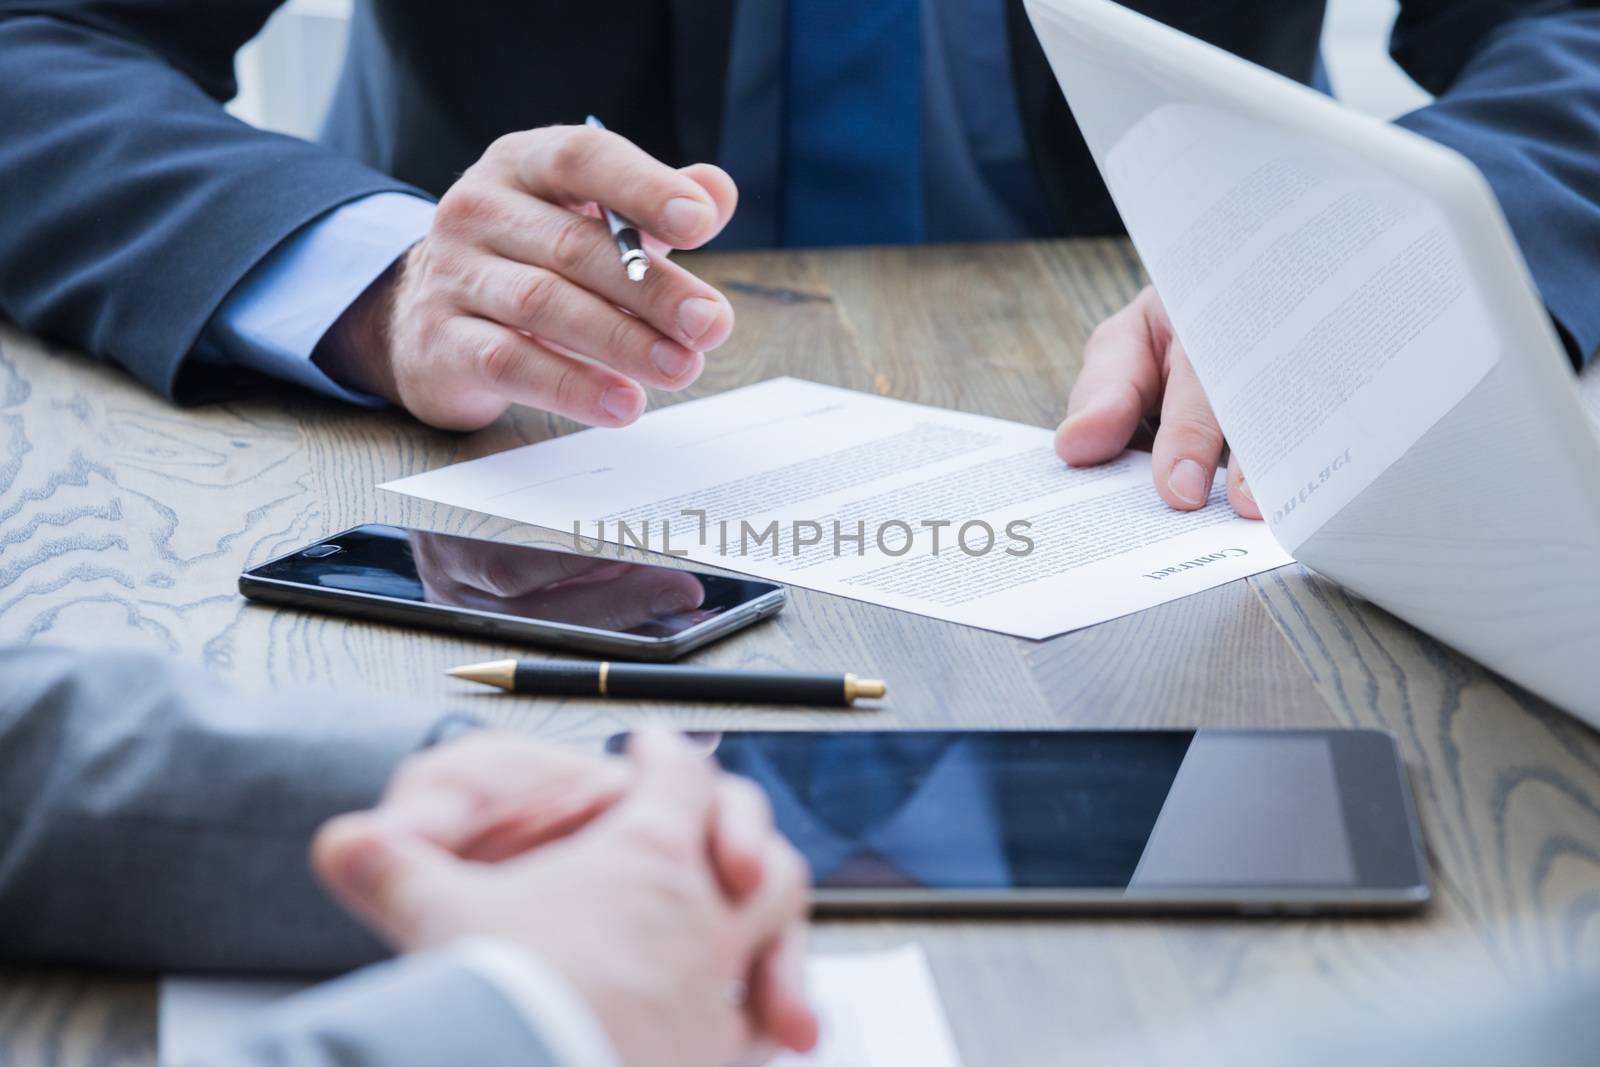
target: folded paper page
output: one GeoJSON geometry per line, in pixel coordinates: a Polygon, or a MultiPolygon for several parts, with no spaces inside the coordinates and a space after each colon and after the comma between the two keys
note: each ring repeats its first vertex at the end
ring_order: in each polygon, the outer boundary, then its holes
{"type": "MultiPolygon", "coordinates": [[[[1496,363],[1495,329],[1469,271],[1465,252],[1442,208],[1407,177],[1386,172],[1309,125],[1254,116],[1223,102],[1229,93],[1269,95],[1248,79],[1262,74],[1233,57],[1206,56],[1220,71],[1181,68],[1182,44],[1173,45],[1171,66],[1187,77],[1209,76],[1217,86],[1212,99],[1152,77],[1151,68],[1082,38],[1083,25],[1063,16],[1097,8],[1067,0],[1034,0],[1029,10],[1112,195],[1270,526],[1292,552],[1377,479],[1475,387],[1496,363]]],[[[1310,90],[1285,83],[1269,85],[1293,106],[1297,93],[1330,107],[1310,90]]],[[[1109,11],[1103,19],[1133,22],[1125,11],[1109,11]]]]}
{"type": "Polygon", "coordinates": [[[623,430],[590,430],[386,484],[385,489],[583,536],[590,552],[605,542],[634,546],[944,620],[1031,638],[1043,638],[1154,606],[1290,562],[1262,523],[1237,519],[1227,505],[1220,476],[1207,507],[1190,513],[1171,511],[1153,490],[1148,455],[1131,452],[1099,468],[1071,469],[1054,456],[1050,431],[1003,420],[934,408],[785,377],[651,413],[623,430]]]}
{"type": "MultiPolygon", "coordinates": [[[[1508,192],[1503,172],[1480,173],[1467,158],[1417,134],[1347,111],[1324,95],[1109,0],[1025,0],[1025,6],[1090,149],[1276,539],[1309,567],[1591,723],[1600,723],[1600,668],[1588,627],[1600,589],[1593,561],[1600,548],[1600,442],[1577,401],[1566,354],[1495,195],[1508,192]]],[[[1557,238],[1543,231],[1520,233],[1528,252],[1557,238]]]]}

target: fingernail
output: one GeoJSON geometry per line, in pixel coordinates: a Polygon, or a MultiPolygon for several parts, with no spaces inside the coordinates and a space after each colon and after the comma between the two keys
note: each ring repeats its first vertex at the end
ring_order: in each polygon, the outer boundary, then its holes
{"type": "Polygon", "coordinates": [[[673,239],[689,241],[695,239],[710,220],[712,210],[702,202],[689,198],[680,197],[669,200],[663,211],[662,222],[663,236],[673,239]]]}
{"type": "Polygon", "coordinates": [[[676,589],[669,589],[659,592],[652,602],[652,612],[657,615],[669,615],[685,611],[697,606],[684,591],[676,589]]]}
{"type": "Polygon", "coordinates": [[[1204,468],[1193,459],[1181,459],[1174,466],[1169,476],[1169,488],[1176,497],[1185,504],[1196,506],[1204,503],[1208,497],[1210,487],[1204,468]]]}
{"type": "Polygon", "coordinates": [[[1253,502],[1255,498],[1248,485],[1247,481],[1241,476],[1237,486],[1239,493],[1245,498],[1253,502]]]}
{"type": "Polygon", "coordinates": [[[662,340],[655,343],[650,350],[650,360],[661,375],[669,380],[675,381],[687,372],[693,360],[693,355],[671,341],[662,340]]]}
{"type": "Polygon", "coordinates": [[[643,399],[638,391],[624,387],[612,387],[605,390],[601,397],[600,403],[603,410],[612,417],[621,421],[630,422],[637,417],[642,409],[643,399]]]}
{"type": "Polygon", "coordinates": [[[693,297],[682,302],[678,310],[678,324],[686,338],[692,342],[703,336],[710,328],[719,316],[721,311],[721,305],[709,299],[697,297],[693,297]]]}

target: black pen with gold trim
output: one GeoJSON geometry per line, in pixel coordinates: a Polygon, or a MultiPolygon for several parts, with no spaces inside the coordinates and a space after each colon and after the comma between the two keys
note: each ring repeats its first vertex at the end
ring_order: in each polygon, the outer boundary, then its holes
{"type": "Polygon", "coordinates": [[[454,668],[448,672],[452,676],[521,694],[556,696],[580,696],[658,700],[686,700],[776,704],[851,705],[857,698],[877,699],[887,694],[884,681],[841,674],[741,671],[634,663],[538,661],[508,659],[454,668]]]}

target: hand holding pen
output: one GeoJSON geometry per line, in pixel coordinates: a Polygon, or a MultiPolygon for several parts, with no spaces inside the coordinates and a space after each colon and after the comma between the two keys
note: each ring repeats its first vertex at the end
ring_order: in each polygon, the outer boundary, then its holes
{"type": "Polygon", "coordinates": [[[539,408],[591,425],[624,426],[643,413],[646,387],[675,390],[693,383],[703,367],[703,354],[725,342],[733,327],[733,312],[724,295],[663,255],[668,248],[697,248],[718,234],[733,212],[737,194],[728,175],[707,163],[674,169],[614,132],[582,125],[541,128],[502,136],[447,191],[435,209],[418,200],[394,197],[388,209],[425,235],[342,316],[316,354],[317,365],[341,384],[386,397],[432,425],[468,431],[489,424],[513,403],[539,408]],[[640,281],[631,281],[606,221],[588,216],[580,205],[600,204],[637,224],[639,249],[652,259],[640,281]]]}

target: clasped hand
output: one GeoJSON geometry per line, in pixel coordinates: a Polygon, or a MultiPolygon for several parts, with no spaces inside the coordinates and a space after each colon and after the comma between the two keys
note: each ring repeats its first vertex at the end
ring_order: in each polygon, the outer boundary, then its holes
{"type": "Polygon", "coordinates": [[[558,972],[586,1000],[627,1067],[754,1064],[782,1047],[804,1052],[815,1044],[818,1025],[803,988],[804,943],[809,877],[804,861],[775,830],[765,796],[750,782],[725,774],[674,735],[638,734],[627,759],[577,753],[508,733],[484,730],[421,753],[400,766],[377,809],[338,817],[321,830],[312,849],[318,876],[348,909],[399,952],[417,951],[483,935],[521,946],[558,972]],[[743,1005],[728,996],[732,988],[749,991],[743,1005]]]}

